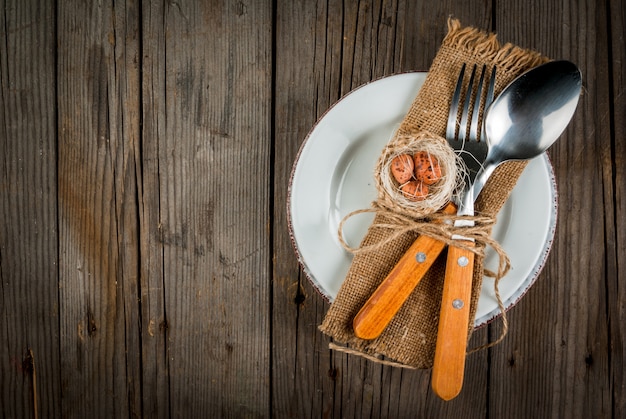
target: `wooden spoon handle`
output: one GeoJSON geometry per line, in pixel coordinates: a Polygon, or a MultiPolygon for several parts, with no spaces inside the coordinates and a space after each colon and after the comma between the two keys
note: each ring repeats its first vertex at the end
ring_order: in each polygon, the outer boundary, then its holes
{"type": "MultiPolygon", "coordinates": [[[[379,336],[390,322],[445,247],[445,243],[427,236],[421,235],[410,247],[395,266],[362,307],[353,320],[353,328],[356,336],[363,339],[373,339],[379,336]]],[[[454,214],[457,208],[454,204],[450,203],[441,211],[446,214],[454,214]]]]}
{"type": "Polygon", "coordinates": [[[442,300],[431,381],[431,385],[435,393],[444,400],[450,400],[460,393],[463,382],[468,333],[474,259],[474,253],[468,250],[450,246],[448,252],[445,277],[443,287],[442,300]]]}

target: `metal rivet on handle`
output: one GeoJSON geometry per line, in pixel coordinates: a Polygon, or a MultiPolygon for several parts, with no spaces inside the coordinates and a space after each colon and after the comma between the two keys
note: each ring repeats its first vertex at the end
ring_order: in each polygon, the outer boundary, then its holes
{"type": "Polygon", "coordinates": [[[454,299],[452,303],[453,308],[458,309],[459,309],[463,308],[464,304],[463,300],[459,299],[454,299]]]}
{"type": "Polygon", "coordinates": [[[469,259],[465,256],[461,256],[457,261],[457,262],[459,266],[464,267],[468,265],[469,263],[469,259]]]}
{"type": "Polygon", "coordinates": [[[415,257],[418,263],[422,263],[426,261],[426,254],[423,252],[418,252],[415,257]]]}

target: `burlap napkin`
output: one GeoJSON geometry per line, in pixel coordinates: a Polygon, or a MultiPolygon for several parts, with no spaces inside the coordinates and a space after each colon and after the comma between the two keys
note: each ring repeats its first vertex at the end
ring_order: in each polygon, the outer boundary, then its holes
{"type": "MultiPolygon", "coordinates": [[[[325,317],[320,330],[342,344],[346,344],[351,352],[366,356],[384,357],[400,365],[418,368],[428,368],[432,366],[436,338],[445,264],[445,251],[437,260],[381,336],[373,340],[362,340],[353,335],[352,322],[357,312],[415,239],[417,233],[409,232],[371,252],[355,255],[348,273],[337,296],[325,317]]],[[[546,61],[546,56],[509,44],[501,45],[494,34],[489,34],[470,27],[462,28],[458,20],[449,19],[448,32],[432,64],[424,84],[398,130],[399,134],[413,134],[426,130],[444,138],[451,99],[462,64],[492,67],[497,66],[495,89],[496,95],[510,82],[523,72],[546,61]]],[[[495,216],[506,200],[525,166],[526,162],[510,162],[499,167],[489,181],[476,204],[477,213],[495,216]]],[[[384,213],[377,213],[361,245],[368,246],[379,244],[390,234],[389,229],[377,228],[377,224],[389,221],[384,213]]],[[[468,329],[471,335],[484,271],[482,258],[477,257],[474,270],[473,291],[468,329]]]]}

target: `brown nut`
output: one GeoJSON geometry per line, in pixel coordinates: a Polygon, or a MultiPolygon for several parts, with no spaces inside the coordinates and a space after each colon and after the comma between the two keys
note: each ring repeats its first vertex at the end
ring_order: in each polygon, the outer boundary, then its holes
{"type": "Polygon", "coordinates": [[[405,184],[401,187],[401,191],[406,198],[412,201],[417,201],[424,200],[428,196],[429,190],[428,186],[423,182],[414,180],[405,184]]]}
{"type": "Polygon", "coordinates": [[[414,162],[410,155],[406,154],[396,156],[391,163],[391,172],[396,181],[401,185],[407,182],[413,178],[414,162]]]}
{"type": "Polygon", "coordinates": [[[414,160],[415,174],[417,179],[428,185],[431,185],[441,179],[442,175],[441,168],[439,164],[438,159],[427,152],[423,151],[415,154],[413,158],[414,160]]]}

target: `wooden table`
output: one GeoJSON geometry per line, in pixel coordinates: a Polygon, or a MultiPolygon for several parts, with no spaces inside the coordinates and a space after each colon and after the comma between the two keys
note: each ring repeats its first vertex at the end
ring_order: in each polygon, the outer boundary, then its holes
{"type": "MultiPolygon", "coordinates": [[[[625,161],[626,8],[621,0],[504,0],[489,2],[400,0],[344,1],[46,1],[0,0],[0,186],[0,404],[3,417],[181,417],[364,417],[617,418],[626,416],[626,216],[625,161]],[[584,74],[584,92],[574,120],[551,152],[560,195],[559,222],[551,254],[535,286],[509,313],[511,329],[502,345],[468,356],[464,392],[451,402],[442,402],[430,391],[430,371],[393,368],[328,350],[329,339],[316,329],[329,307],[299,269],[289,237],[286,212],[289,175],[300,145],[316,120],[344,94],[376,78],[408,70],[427,70],[445,33],[450,14],[468,25],[497,32],[499,39],[577,63],[584,74]]],[[[482,344],[500,332],[499,322],[475,332],[470,345],[482,344]]]]}

